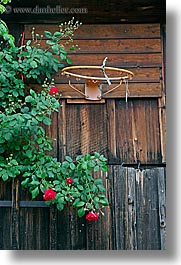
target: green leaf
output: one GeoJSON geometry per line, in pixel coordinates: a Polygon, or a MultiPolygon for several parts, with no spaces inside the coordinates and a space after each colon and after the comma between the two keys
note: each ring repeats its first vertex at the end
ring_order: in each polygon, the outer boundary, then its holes
{"type": "Polygon", "coordinates": [[[48,126],[51,124],[51,118],[50,118],[46,116],[43,120],[43,123],[48,126]]]}
{"type": "Polygon", "coordinates": [[[85,202],[81,201],[80,201],[75,204],[75,208],[81,207],[85,205],[85,202]]]}
{"type": "Polygon", "coordinates": [[[61,211],[64,209],[64,204],[60,203],[57,204],[57,208],[60,212],[61,211]]]}
{"type": "Polygon", "coordinates": [[[68,64],[72,65],[73,63],[71,59],[69,58],[66,59],[66,60],[68,64]]]}
{"type": "Polygon", "coordinates": [[[2,176],[3,181],[7,181],[9,177],[10,176],[6,173],[5,172],[2,176]]]}
{"type": "Polygon", "coordinates": [[[12,93],[14,97],[18,97],[19,93],[15,90],[14,89],[12,93]]]}
{"type": "Polygon", "coordinates": [[[26,43],[27,47],[28,46],[31,44],[31,40],[28,40],[26,43]]]}
{"type": "Polygon", "coordinates": [[[79,218],[83,217],[85,213],[85,211],[84,207],[82,207],[78,210],[77,214],[78,213],[79,218]]]}
{"type": "Polygon", "coordinates": [[[74,163],[70,163],[70,169],[73,170],[76,168],[75,164],[74,163]]]}
{"type": "Polygon", "coordinates": [[[3,153],[5,151],[3,147],[0,146],[0,153],[3,153]]]}
{"type": "Polygon", "coordinates": [[[36,198],[38,196],[39,192],[39,187],[37,187],[31,191],[32,195],[32,199],[36,198]]]}
{"type": "Polygon", "coordinates": [[[63,61],[67,59],[67,58],[66,54],[62,53],[60,55],[60,59],[63,61]]]}
{"type": "Polygon", "coordinates": [[[105,195],[103,194],[98,194],[98,197],[101,198],[105,198],[105,195]]]}
{"type": "Polygon", "coordinates": [[[108,206],[109,204],[108,200],[107,199],[107,198],[103,199],[100,199],[99,202],[100,203],[105,206],[108,206]]]}
{"type": "Polygon", "coordinates": [[[26,187],[29,182],[29,180],[31,179],[27,178],[21,182],[21,185],[24,187],[26,187]]]}
{"type": "Polygon", "coordinates": [[[99,153],[95,152],[94,151],[94,155],[96,159],[99,159],[100,155],[99,153]]]}
{"type": "Polygon", "coordinates": [[[12,134],[7,132],[4,136],[4,137],[8,142],[10,140],[12,135],[10,135],[12,134]]]}
{"type": "Polygon", "coordinates": [[[78,155],[76,158],[76,161],[81,161],[82,159],[82,155],[78,155]]]}
{"type": "Polygon", "coordinates": [[[62,36],[62,33],[58,31],[54,33],[54,37],[58,37],[62,36]]]}
{"type": "Polygon", "coordinates": [[[90,160],[89,162],[88,160],[88,166],[92,168],[96,166],[96,162],[94,160],[90,160]]]}
{"type": "Polygon", "coordinates": [[[37,62],[36,61],[32,61],[31,63],[30,61],[30,66],[33,68],[37,68],[38,66],[37,62]]]}
{"type": "Polygon", "coordinates": [[[71,157],[69,156],[65,156],[65,158],[68,162],[72,163],[73,162],[71,157]]]}
{"type": "Polygon", "coordinates": [[[36,186],[40,184],[40,182],[35,180],[33,180],[30,184],[34,186],[36,186]]]}
{"type": "Polygon", "coordinates": [[[59,185],[60,183],[60,181],[58,180],[54,180],[53,183],[55,185],[59,185]]]}
{"type": "Polygon", "coordinates": [[[59,199],[58,197],[58,204],[63,204],[64,202],[64,197],[60,197],[59,199]]]}
{"type": "Polygon", "coordinates": [[[75,199],[75,200],[73,204],[74,207],[80,200],[80,198],[79,198],[75,199]]]}
{"type": "Polygon", "coordinates": [[[63,167],[68,169],[69,167],[69,163],[66,161],[65,160],[62,164],[63,167]]]}
{"type": "Polygon", "coordinates": [[[53,46],[52,44],[52,49],[55,54],[58,54],[59,52],[59,45],[55,44],[53,46]]]}
{"type": "Polygon", "coordinates": [[[105,186],[99,185],[97,185],[98,188],[100,192],[105,192],[106,191],[104,187],[105,186]]]}
{"type": "Polygon", "coordinates": [[[101,169],[103,172],[107,172],[108,170],[108,169],[107,165],[105,165],[101,167],[101,169]]]}
{"type": "Polygon", "coordinates": [[[87,164],[88,163],[84,162],[82,164],[82,169],[86,169],[85,170],[87,169],[87,164]]]}
{"type": "Polygon", "coordinates": [[[98,197],[94,197],[94,202],[97,203],[99,202],[99,198],[98,197]]]}
{"type": "Polygon", "coordinates": [[[107,161],[107,157],[106,159],[102,154],[99,158],[101,161],[106,162],[107,161]]]}
{"type": "Polygon", "coordinates": [[[100,171],[99,170],[99,166],[98,165],[94,167],[94,172],[100,171]]]}
{"type": "Polygon", "coordinates": [[[27,107],[23,107],[25,108],[22,108],[21,112],[24,113],[25,113],[29,112],[29,108],[27,107]]]}
{"type": "Polygon", "coordinates": [[[91,156],[90,154],[85,154],[84,159],[85,161],[90,160],[91,156]]]}
{"type": "Polygon", "coordinates": [[[50,38],[52,38],[52,33],[49,31],[44,31],[44,33],[45,37],[50,38]]]}
{"type": "Polygon", "coordinates": [[[0,97],[3,97],[4,95],[4,94],[1,90],[0,92],[0,97]]]}
{"type": "Polygon", "coordinates": [[[77,185],[77,188],[80,190],[84,190],[84,187],[81,185],[77,185]]]}
{"type": "Polygon", "coordinates": [[[53,41],[49,40],[47,40],[46,43],[51,46],[55,44],[53,41]]]}
{"type": "Polygon", "coordinates": [[[33,102],[33,100],[32,96],[26,96],[25,101],[25,102],[29,103],[33,102]]]}
{"type": "Polygon", "coordinates": [[[95,185],[99,185],[100,184],[101,186],[102,182],[102,179],[98,178],[99,179],[95,179],[94,183],[95,185]]]}

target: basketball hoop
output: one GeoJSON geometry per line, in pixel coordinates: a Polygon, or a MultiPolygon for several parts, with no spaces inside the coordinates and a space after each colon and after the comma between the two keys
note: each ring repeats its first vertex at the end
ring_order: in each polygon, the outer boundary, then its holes
{"type": "Polygon", "coordinates": [[[85,79],[85,91],[84,93],[77,88],[73,85],[71,83],[69,79],[69,85],[73,90],[74,90],[82,95],[88,100],[100,100],[107,94],[113,91],[119,87],[120,87],[123,82],[124,81],[126,89],[126,99],[127,101],[128,91],[128,80],[131,80],[134,74],[130,71],[123,69],[112,67],[106,67],[105,64],[107,57],[106,57],[103,62],[103,66],[74,66],[66,67],[62,69],[62,75],[66,75],[68,78],[70,77],[74,77],[78,80],[83,79],[85,79]],[[78,70],[82,70],[89,69],[100,70],[103,76],[93,76],[85,75],[74,72],[72,71],[78,70]],[[102,84],[105,80],[106,81],[109,87],[114,81],[119,81],[119,84],[116,85],[112,88],[105,92],[103,92],[102,84]],[[117,74],[117,76],[113,77],[108,77],[108,73],[109,71],[118,73],[117,74]]]}

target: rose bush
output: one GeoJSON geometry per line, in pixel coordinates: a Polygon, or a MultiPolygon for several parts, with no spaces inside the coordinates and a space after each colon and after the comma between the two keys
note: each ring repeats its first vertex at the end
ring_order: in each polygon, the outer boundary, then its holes
{"type": "Polygon", "coordinates": [[[77,210],[78,216],[81,217],[88,213],[87,220],[97,220],[98,213],[102,213],[102,209],[109,204],[105,194],[105,188],[101,179],[98,175],[99,171],[107,172],[106,158],[98,153],[81,155],[77,156],[74,160],[70,157],[66,156],[64,161],[59,161],[50,155],[53,140],[46,133],[45,127],[51,125],[51,115],[54,111],[58,112],[60,108],[59,99],[59,92],[52,78],[53,74],[63,67],[65,62],[71,65],[71,61],[68,57],[69,46],[71,50],[76,46],[72,45],[74,31],[77,30],[80,24],[72,20],[67,23],[63,23],[59,26],[59,30],[53,33],[44,30],[44,36],[39,36],[46,39],[46,44],[49,48],[41,49],[41,38],[38,42],[38,34],[35,34],[35,29],[32,30],[32,40],[29,40],[20,47],[16,46],[14,37],[9,33],[7,25],[0,19],[0,35],[1,39],[0,50],[0,176],[3,181],[9,181],[13,178],[20,177],[22,187],[28,189],[31,194],[33,199],[40,195],[45,201],[46,205],[55,204],[58,210],[62,211],[67,203],[72,204],[77,210]],[[30,78],[42,84],[42,91],[38,93],[32,89],[25,92],[25,79],[27,82],[30,78]]]}

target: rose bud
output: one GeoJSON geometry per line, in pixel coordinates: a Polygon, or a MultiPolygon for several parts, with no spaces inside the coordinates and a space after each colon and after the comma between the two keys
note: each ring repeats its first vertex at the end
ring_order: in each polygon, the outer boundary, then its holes
{"type": "Polygon", "coordinates": [[[86,216],[86,220],[89,221],[94,221],[98,220],[99,217],[97,213],[91,212],[89,212],[86,216]]]}
{"type": "Polygon", "coordinates": [[[54,86],[53,85],[50,89],[49,94],[53,96],[55,96],[58,92],[58,88],[54,86]]]}
{"type": "Polygon", "coordinates": [[[70,177],[66,179],[66,183],[68,184],[72,184],[73,183],[73,179],[70,177]]]}
{"type": "Polygon", "coordinates": [[[44,191],[44,195],[43,196],[44,200],[54,200],[56,196],[56,192],[50,188],[49,189],[44,191]]]}

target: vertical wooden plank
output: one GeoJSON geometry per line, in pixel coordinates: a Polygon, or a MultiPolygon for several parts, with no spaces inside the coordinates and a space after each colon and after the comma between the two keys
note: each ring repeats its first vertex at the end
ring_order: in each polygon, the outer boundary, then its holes
{"type": "Polygon", "coordinates": [[[59,110],[58,117],[57,125],[58,129],[57,138],[58,143],[57,152],[58,157],[59,161],[65,160],[64,159],[64,158],[67,152],[66,143],[66,125],[67,127],[66,120],[66,105],[65,100],[62,100],[61,103],[61,109],[59,110]]]}
{"type": "Polygon", "coordinates": [[[57,248],[57,210],[55,206],[53,204],[50,208],[50,216],[49,233],[49,249],[52,250],[56,250],[57,248]]]}
{"type": "Polygon", "coordinates": [[[57,127],[58,121],[58,114],[57,112],[53,112],[51,115],[52,123],[50,126],[47,126],[47,135],[53,140],[52,143],[52,151],[50,153],[53,157],[57,157],[58,153],[57,155],[58,138],[58,131],[57,129],[58,125],[57,127]]]}
{"type": "Polygon", "coordinates": [[[114,202],[115,222],[115,228],[116,246],[116,250],[122,250],[126,249],[125,244],[125,240],[127,232],[127,222],[126,224],[127,218],[126,213],[127,201],[127,197],[124,195],[127,194],[127,185],[126,181],[127,169],[120,166],[114,166],[114,202]]]}
{"type": "Polygon", "coordinates": [[[162,92],[162,97],[160,98],[158,98],[159,118],[160,132],[161,150],[162,158],[161,156],[162,162],[162,163],[166,163],[166,25],[162,25],[161,30],[161,37],[162,61],[162,67],[160,70],[160,80],[162,92]]]}
{"type": "Polygon", "coordinates": [[[19,187],[19,180],[17,179],[13,179],[12,182],[12,205],[11,214],[12,220],[11,218],[12,232],[12,250],[19,250],[19,243],[20,245],[19,238],[19,207],[18,203],[19,187]]]}
{"type": "Polygon", "coordinates": [[[166,163],[166,99],[164,95],[162,97],[158,99],[159,116],[160,135],[161,147],[161,161],[162,163],[166,163]]]}
{"type": "Polygon", "coordinates": [[[62,250],[85,250],[86,248],[85,223],[85,219],[84,217],[80,218],[77,216],[77,210],[72,208],[72,206],[67,205],[63,211],[62,212],[58,212],[58,216],[57,237],[57,249],[62,250]]]}
{"type": "Polygon", "coordinates": [[[159,214],[160,228],[161,246],[161,250],[165,250],[166,248],[166,195],[165,178],[165,173],[163,168],[161,168],[157,170],[158,174],[157,176],[158,182],[158,191],[159,209],[159,214]]]}
{"type": "Polygon", "coordinates": [[[128,229],[127,240],[126,249],[129,250],[137,250],[137,242],[136,223],[136,201],[135,182],[135,178],[136,174],[135,173],[135,169],[131,168],[128,168],[127,173],[127,187],[128,191],[127,195],[128,205],[128,229]]]}
{"type": "Polygon", "coordinates": [[[106,115],[106,109],[105,105],[101,104],[89,104],[85,105],[69,104],[66,109],[66,125],[67,123],[66,132],[67,154],[74,157],[79,154],[92,153],[96,151],[104,155],[107,155],[107,138],[106,115]]]}
{"type": "Polygon", "coordinates": [[[111,228],[110,247],[111,250],[116,250],[116,223],[115,210],[116,212],[115,206],[115,202],[114,204],[115,198],[114,180],[114,166],[110,165],[108,167],[108,177],[107,175],[108,180],[107,197],[108,195],[109,206],[110,224],[111,228]]]}
{"type": "Polygon", "coordinates": [[[90,135],[89,144],[90,148],[89,151],[90,153],[97,152],[101,153],[102,154],[107,157],[107,124],[106,105],[104,104],[91,104],[87,106],[89,107],[88,111],[89,123],[90,135]]]}
{"type": "Polygon", "coordinates": [[[160,134],[161,146],[162,159],[162,163],[166,163],[166,28],[164,24],[162,27],[161,33],[162,49],[162,67],[160,70],[160,80],[162,91],[162,97],[158,99],[159,115],[160,134]]]}
{"type": "MultiPolygon", "coordinates": [[[[12,248],[12,210],[11,206],[9,207],[0,207],[0,249],[3,250],[11,250],[12,248]]],[[[11,202],[12,198],[12,182],[5,182],[1,180],[0,181],[0,201],[4,202],[11,202]]]]}
{"type": "Polygon", "coordinates": [[[64,210],[60,212],[58,210],[57,215],[57,249],[60,250],[71,250],[71,245],[70,228],[70,218],[69,207],[66,206],[64,210]]]}
{"type": "Polygon", "coordinates": [[[108,163],[112,162],[110,161],[115,161],[117,160],[116,143],[116,126],[117,122],[116,117],[115,100],[111,99],[109,99],[106,101],[107,113],[107,124],[108,142],[108,163]]]}
{"type": "Polygon", "coordinates": [[[90,151],[90,146],[91,142],[90,139],[91,129],[93,129],[93,127],[90,128],[89,119],[89,106],[87,105],[84,105],[80,106],[80,120],[81,124],[80,131],[80,145],[81,153],[84,154],[89,153],[90,151]]]}
{"type": "Polygon", "coordinates": [[[48,208],[21,208],[20,211],[20,220],[19,224],[20,228],[20,249],[23,250],[49,250],[50,248],[50,243],[49,222],[49,218],[50,212],[48,208]]]}
{"type": "Polygon", "coordinates": [[[116,131],[116,135],[117,155],[117,161],[113,162],[114,163],[133,163],[134,161],[134,148],[133,144],[132,125],[132,119],[131,117],[133,105],[131,100],[128,100],[128,101],[127,105],[124,98],[123,100],[117,100],[115,101],[116,105],[116,127],[117,127],[116,131]]]}
{"type": "Polygon", "coordinates": [[[159,117],[158,110],[157,99],[128,99],[128,103],[126,104],[125,100],[115,100],[115,121],[116,125],[114,125],[114,110],[111,115],[108,109],[108,118],[109,116],[113,119],[110,121],[112,122],[108,121],[108,150],[112,149],[112,152],[109,151],[109,163],[113,164],[120,163],[126,163],[128,164],[138,162],[150,164],[161,163],[160,131],[159,126],[159,117]],[[116,136],[113,142],[112,139],[116,136]],[[115,144],[116,146],[116,152],[115,149],[115,144]],[[116,134],[113,132],[116,131],[116,134]]]}
{"type": "MultiPolygon", "coordinates": [[[[111,225],[112,225],[110,212],[110,208],[109,207],[105,207],[101,210],[104,214],[103,216],[100,211],[99,213],[99,217],[98,221],[94,222],[86,222],[87,233],[86,235],[87,245],[87,249],[90,250],[108,250],[112,249],[112,242],[111,244],[112,238],[112,229],[111,225]]],[[[107,175],[108,174],[100,172],[99,177],[103,179],[103,182],[108,192],[109,184],[109,180],[107,179],[107,175]]]]}
{"type": "Polygon", "coordinates": [[[148,169],[142,171],[138,170],[136,174],[136,182],[137,204],[137,235],[138,249],[147,250],[160,250],[160,239],[158,227],[159,227],[158,204],[158,193],[157,176],[154,169],[148,169]]]}
{"type": "Polygon", "coordinates": [[[65,108],[65,119],[67,120],[64,120],[66,125],[62,125],[65,127],[66,147],[67,154],[73,157],[74,157],[79,154],[81,154],[81,127],[84,126],[84,125],[80,119],[80,107],[81,106],[72,104],[68,105],[66,103],[65,108]]]}
{"type": "Polygon", "coordinates": [[[12,236],[11,225],[11,208],[5,207],[0,207],[0,250],[12,250],[12,241],[11,234],[12,236]]]}
{"type": "Polygon", "coordinates": [[[70,215],[70,220],[69,224],[70,230],[70,249],[75,250],[85,250],[86,248],[86,238],[85,234],[86,228],[85,220],[85,216],[81,218],[80,219],[77,215],[77,209],[73,209],[73,207],[71,206],[69,207],[70,215]]]}

